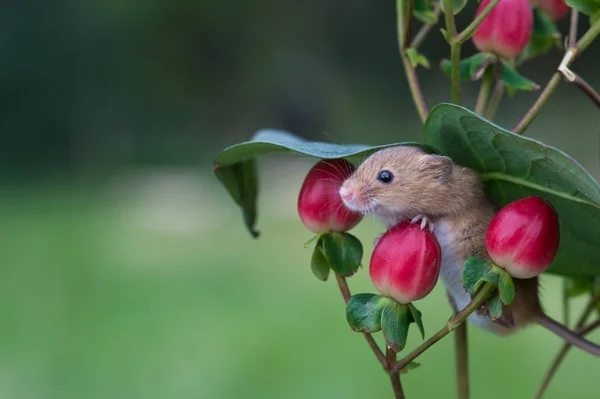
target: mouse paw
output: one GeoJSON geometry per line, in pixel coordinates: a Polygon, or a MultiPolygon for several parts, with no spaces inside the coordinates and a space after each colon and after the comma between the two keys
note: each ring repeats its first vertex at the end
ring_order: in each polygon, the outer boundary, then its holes
{"type": "Polygon", "coordinates": [[[420,214],[416,216],[411,220],[411,224],[414,224],[420,221],[420,226],[421,230],[428,226],[430,232],[433,232],[434,226],[434,225],[427,216],[420,214]]]}

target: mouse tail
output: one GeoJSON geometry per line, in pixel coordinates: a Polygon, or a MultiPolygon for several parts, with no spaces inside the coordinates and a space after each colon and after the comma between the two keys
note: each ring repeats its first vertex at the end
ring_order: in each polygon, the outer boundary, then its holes
{"type": "Polygon", "coordinates": [[[593,355],[600,357],[600,346],[586,339],[581,335],[574,332],[562,324],[544,314],[538,314],[535,318],[535,322],[562,338],[568,343],[577,347],[593,355]]]}

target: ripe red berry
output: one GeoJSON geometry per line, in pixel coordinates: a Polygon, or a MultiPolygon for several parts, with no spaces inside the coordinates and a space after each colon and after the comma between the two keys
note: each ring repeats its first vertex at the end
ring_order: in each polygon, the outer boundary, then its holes
{"type": "Polygon", "coordinates": [[[505,269],[514,277],[523,279],[537,276],[550,266],[556,255],[559,242],[559,222],[557,213],[550,203],[539,197],[529,197],[513,202],[502,208],[491,221],[486,234],[486,245],[488,253],[495,264],[505,269]]]}
{"type": "Polygon", "coordinates": [[[319,162],[310,170],[305,179],[299,194],[298,203],[298,211],[302,221],[308,229],[316,233],[331,231],[341,232],[349,230],[358,224],[362,218],[362,214],[351,211],[345,206],[339,194],[339,190],[344,181],[354,170],[354,166],[342,158],[333,160],[323,160],[319,162]]]}
{"type": "MultiPolygon", "coordinates": [[[[528,0],[500,0],[490,13],[483,19],[472,39],[475,46],[479,51],[493,53],[503,58],[510,59],[514,59],[526,46],[531,36],[533,28],[533,13],[528,0]]],[[[476,13],[476,17],[485,9],[491,0],[482,0],[476,13]]]]}
{"type": "Polygon", "coordinates": [[[412,224],[406,220],[391,228],[380,238],[370,260],[370,277],[377,290],[382,294],[393,298],[400,303],[408,303],[424,297],[432,291],[439,277],[441,261],[441,248],[435,236],[427,229],[421,229],[419,224],[412,224]]]}
{"type": "Polygon", "coordinates": [[[565,2],[564,0],[530,0],[530,3],[535,7],[541,10],[549,16],[551,20],[555,21],[560,19],[564,17],[568,12],[570,8],[565,2]]]}

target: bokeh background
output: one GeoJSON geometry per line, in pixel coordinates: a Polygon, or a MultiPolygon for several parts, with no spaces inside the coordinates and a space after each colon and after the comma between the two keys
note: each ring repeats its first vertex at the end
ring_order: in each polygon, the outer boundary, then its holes
{"type": "MultiPolygon", "coordinates": [[[[254,241],[244,229],[240,212],[212,174],[211,163],[219,149],[246,139],[264,127],[285,129],[309,139],[343,143],[377,144],[420,139],[420,123],[411,101],[396,46],[394,1],[277,0],[139,0],[35,1],[5,0],[0,15],[0,392],[0,398],[20,399],[171,398],[337,398],[392,397],[388,381],[360,336],[350,331],[345,321],[343,302],[332,281],[319,283],[309,271],[310,252],[301,246],[311,235],[296,217],[296,198],[302,179],[315,160],[289,156],[261,159],[260,239],[254,241]]],[[[561,341],[535,326],[514,337],[501,339],[470,329],[473,393],[474,398],[524,398],[532,396],[561,341]]],[[[563,83],[527,134],[564,150],[599,178],[599,110],[578,90],[563,83]]],[[[403,378],[408,398],[454,397],[452,338],[447,338],[420,358],[423,367],[403,378]]],[[[587,398],[596,395],[600,362],[574,349],[550,388],[547,398],[587,398]]],[[[436,65],[449,51],[435,29],[422,49],[432,62],[432,70],[419,69],[428,105],[449,100],[449,83],[436,65]]],[[[429,334],[441,327],[451,312],[440,284],[433,295],[419,302],[429,334]]],[[[496,123],[511,129],[537,96],[533,93],[519,93],[501,103],[496,123]]],[[[574,70],[599,89],[600,45],[596,42],[574,65],[574,70]]],[[[546,57],[524,65],[521,73],[544,85],[561,59],[556,48],[546,57]]],[[[560,279],[549,275],[543,279],[544,306],[551,315],[560,318],[560,279]]],[[[354,231],[367,244],[383,229],[369,218],[354,231]]],[[[364,271],[350,279],[353,292],[373,291],[364,271]]],[[[472,2],[457,19],[463,28],[473,16],[477,2],[472,2]]],[[[465,103],[472,108],[478,87],[464,83],[465,103]]],[[[410,337],[410,348],[421,342],[413,330],[410,337]]],[[[469,43],[462,54],[474,53],[469,43]]],[[[566,33],[566,19],[559,26],[566,33]]]]}

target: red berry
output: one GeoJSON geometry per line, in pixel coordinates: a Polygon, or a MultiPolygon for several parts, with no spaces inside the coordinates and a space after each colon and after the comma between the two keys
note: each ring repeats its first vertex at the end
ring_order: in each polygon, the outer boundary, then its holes
{"type": "Polygon", "coordinates": [[[360,213],[351,211],[345,206],[339,194],[339,190],[344,181],[354,170],[353,165],[343,159],[323,160],[317,163],[309,172],[305,179],[299,194],[298,203],[298,211],[302,221],[308,229],[316,233],[331,231],[341,232],[349,230],[358,224],[363,217],[360,213]]]}
{"type": "MultiPolygon", "coordinates": [[[[500,0],[491,12],[482,21],[472,39],[475,46],[479,51],[493,53],[503,58],[510,59],[514,59],[526,46],[531,36],[533,28],[533,13],[528,0],[500,0]]],[[[491,0],[482,0],[476,13],[476,16],[480,14],[483,9],[487,7],[491,0]]]]}
{"type": "Polygon", "coordinates": [[[486,245],[488,253],[495,264],[505,269],[514,277],[523,279],[537,276],[550,266],[556,255],[559,242],[559,222],[557,213],[550,203],[539,197],[529,197],[513,202],[502,208],[491,221],[486,234],[486,245]]]}
{"type": "Polygon", "coordinates": [[[563,17],[568,13],[570,9],[568,5],[566,5],[564,0],[529,0],[532,6],[538,8],[544,12],[549,16],[552,21],[557,21],[563,17]]]}
{"type": "Polygon", "coordinates": [[[370,260],[370,277],[377,290],[382,294],[393,298],[400,303],[408,303],[422,298],[429,294],[435,286],[439,276],[441,261],[441,248],[435,236],[427,229],[421,229],[419,224],[412,224],[407,221],[402,222],[391,228],[380,238],[370,260]]]}

